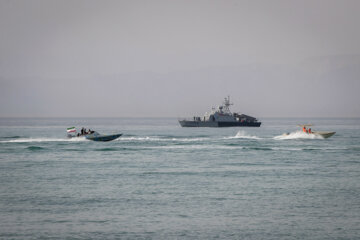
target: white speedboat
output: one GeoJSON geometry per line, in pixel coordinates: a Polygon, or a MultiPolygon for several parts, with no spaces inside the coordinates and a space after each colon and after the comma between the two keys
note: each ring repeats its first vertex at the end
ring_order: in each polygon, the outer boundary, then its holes
{"type": "Polygon", "coordinates": [[[323,131],[311,131],[311,128],[306,129],[308,128],[305,127],[314,126],[311,124],[304,124],[300,125],[300,124],[296,126],[302,127],[303,132],[307,134],[313,134],[317,136],[321,136],[323,138],[328,138],[334,135],[337,132],[323,131]]]}

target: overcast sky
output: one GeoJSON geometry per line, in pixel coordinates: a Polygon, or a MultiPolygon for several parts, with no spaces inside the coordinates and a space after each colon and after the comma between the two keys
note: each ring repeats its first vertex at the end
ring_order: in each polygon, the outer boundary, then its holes
{"type": "Polygon", "coordinates": [[[222,102],[225,96],[230,95],[234,106],[231,110],[260,117],[360,117],[360,1],[339,0],[279,1],[272,0],[256,1],[207,0],[175,1],[102,1],[0,0],[0,117],[174,117],[200,115],[222,102]]]}

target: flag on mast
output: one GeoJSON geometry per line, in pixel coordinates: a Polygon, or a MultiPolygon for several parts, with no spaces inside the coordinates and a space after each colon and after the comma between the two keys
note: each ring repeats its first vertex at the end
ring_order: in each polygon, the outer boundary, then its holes
{"type": "Polygon", "coordinates": [[[68,128],[67,129],[67,133],[69,133],[76,132],[76,128],[74,127],[70,127],[68,128]]]}

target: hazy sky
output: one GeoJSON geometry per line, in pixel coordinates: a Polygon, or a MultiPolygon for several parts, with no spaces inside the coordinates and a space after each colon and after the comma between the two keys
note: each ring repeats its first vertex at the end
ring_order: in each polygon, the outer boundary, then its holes
{"type": "Polygon", "coordinates": [[[270,0],[258,1],[202,0],[180,1],[104,1],[0,0],[0,117],[174,117],[200,115],[221,103],[225,96],[230,95],[234,103],[233,110],[260,117],[360,117],[360,1],[337,0],[281,1],[270,0]]]}

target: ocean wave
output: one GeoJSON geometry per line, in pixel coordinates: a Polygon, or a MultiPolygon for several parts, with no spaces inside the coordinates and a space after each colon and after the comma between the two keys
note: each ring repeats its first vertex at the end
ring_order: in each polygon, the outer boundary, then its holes
{"type": "Polygon", "coordinates": [[[279,140],[283,140],[300,139],[323,139],[323,137],[317,135],[311,134],[306,133],[301,131],[295,131],[297,132],[292,132],[288,134],[278,135],[280,136],[276,136],[272,139],[279,140]]]}
{"type": "Polygon", "coordinates": [[[118,151],[121,149],[115,148],[99,148],[101,149],[96,149],[93,151],[106,151],[104,152],[109,151],[118,151]]]}
{"type": "Polygon", "coordinates": [[[267,151],[271,151],[276,150],[275,148],[267,147],[244,147],[244,149],[251,150],[267,151]]]}
{"type": "Polygon", "coordinates": [[[356,151],[360,151],[360,146],[355,146],[347,148],[349,150],[356,151]]]}
{"type": "Polygon", "coordinates": [[[104,148],[94,149],[94,151],[98,151],[102,152],[102,151],[106,152],[111,151],[109,152],[116,151],[135,151],[144,150],[144,148],[140,148],[136,147],[132,148],[126,147],[117,148],[113,147],[108,147],[110,148],[104,148]]]}
{"type": "Polygon", "coordinates": [[[30,146],[26,148],[29,150],[34,151],[46,150],[45,149],[45,148],[37,146],[30,146]]]}
{"type": "Polygon", "coordinates": [[[5,139],[18,139],[22,137],[20,136],[8,136],[4,137],[1,138],[5,139]]]}

